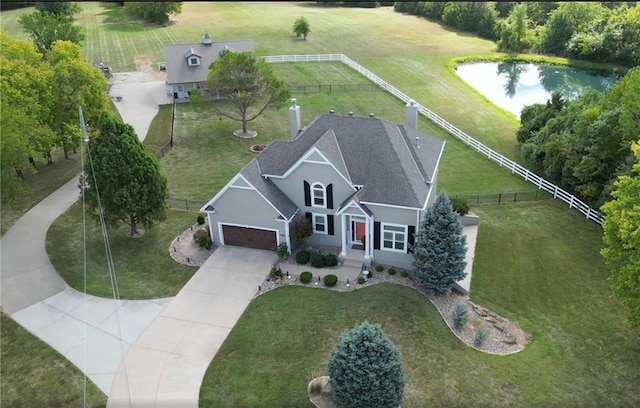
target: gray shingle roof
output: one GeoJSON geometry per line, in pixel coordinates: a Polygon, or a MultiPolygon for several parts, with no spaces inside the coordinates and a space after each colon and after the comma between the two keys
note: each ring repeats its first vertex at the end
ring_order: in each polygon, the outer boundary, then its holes
{"type": "Polygon", "coordinates": [[[426,202],[444,145],[443,141],[405,127],[377,118],[352,117],[333,114],[324,114],[319,116],[290,142],[275,141],[257,157],[262,175],[281,176],[303,155],[314,145],[342,172],[341,163],[353,184],[363,186],[357,195],[359,201],[417,208],[422,208],[426,202]],[[419,137],[419,150],[415,145],[415,136],[419,137]],[[332,145],[330,136],[336,139],[336,147],[332,145]]]}
{"type": "Polygon", "coordinates": [[[271,180],[264,179],[260,172],[257,161],[255,158],[241,170],[240,174],[246,178],[286,219],[289,219],[297,212],[298,208],[271,180]]]}
{"type": "Polygon", "coordinates": [[[210,45],[206,45],[202,43],[178,44],[166,45],[162,48],[166,65],[167,77],[167,85],[187,83],[205,82],[207,78],[210,64],[216,61],[220,56],[221,51],[227,47],[233,52],[253,51],[254,47],[250,40],[231,40],[233,41],[214,42],[210,45]],[[201,57],[201,64],[198,66],[188,66],[186,59],[191,54],[195,54],[201,57]]]}

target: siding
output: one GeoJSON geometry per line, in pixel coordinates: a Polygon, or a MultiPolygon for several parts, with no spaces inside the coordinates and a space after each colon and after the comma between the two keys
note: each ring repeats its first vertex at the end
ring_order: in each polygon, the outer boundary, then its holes
{"type": "MultiPolygon", "coordinates": [[[[374,222],[399,224],[409,226],[416,226],[416,210],[379,206],[371,204],[366,205],[374,214],[374,222]]],[[[398,267],[406,269],[412,269],[413,256],[409,253],[403,253],[374,249],[373,254],[374,262],[398,267]]]]}
{"type": "Polygon", "coordinates": [[[209,216],[213,242],[219,246],[220,240],[218,228],[218,222],[253,227],[274,229],[278,230],[278,243],[285,242],[285,227],[284,222],[275,220],[279,215],[256,191],[247,189],[233,188],[229,188],[218,200],[215,204],[215,212],[209,216]]]}

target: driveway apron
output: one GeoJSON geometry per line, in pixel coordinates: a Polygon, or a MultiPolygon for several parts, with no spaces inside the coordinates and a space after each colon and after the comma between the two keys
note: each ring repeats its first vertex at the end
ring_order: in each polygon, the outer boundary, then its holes
{"type": "Polygon", "coordinates": [[[107,407],[198,407],[199,392],[207,368],[225,339],[252,299],[276,257],[273,252],[229,246],[218,247],[214,252],[172,301],[149,326],[129,349],[117,372],[112,384],[107,407]]]}

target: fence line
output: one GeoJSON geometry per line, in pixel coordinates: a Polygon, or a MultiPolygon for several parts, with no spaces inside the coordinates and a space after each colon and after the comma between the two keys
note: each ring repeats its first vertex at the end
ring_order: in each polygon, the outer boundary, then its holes
{"type": "Polygon", "coordinates": [[[175,99],[172,104],[172,108],[171,121],[169,132],[169,139],[155,154],[158,159],[162,159],[168,152],[170,152],[173,146],[173,139],[175,126],[176,104],[175,99]]]}
{"type": "Polygon", "coordinates": [[[198,211],[207,202],[203,200],[195,200],[170,197],[166,200],[168,208],[176,210],[191,211],[198,211]]]}
{"type": "Polygon", "coordinates": [[[323,91],[330,93],[336,91],[371,91],[375,89],[376,85],[370,82],[366,83],[337,84],[325,84],[303,85],[287,85],[290,91],[300,91],[304,93],[308,93],[313,92],[319,93],[323,91]]]}
{"type": "MultiPolygon", "coordinates": [[[[599,212],[566,191],[504,156],[494,151],[444,120],[432,111],[416,103],[420,113],[463,142],[488,158],[507,168],[527,181],[533,184],[539,189],[546,191],[569,205],[570,208],[576,208],[588,219],[602,225],[603,217],[599,212]]],[[[267,56],[263,57],[267,63],[288,62],[340,61],[366,77],[381,88],[407,103],[416,100],[406,95],[382,79],[343,54],[320,54],[316,55],[287,55],[267,56]]]]}
{"type": "Polygon", "coordinates": [[[531,191],[509,192],[473,194],[468,193],[451,195],[450,198],[459,198],[464,200],[469,203],[475,203],[476,205],[487,204],[504,204],[521,202],[547,200],[553,199],[552,195],[546,191],[536,190],[531,191]]]}

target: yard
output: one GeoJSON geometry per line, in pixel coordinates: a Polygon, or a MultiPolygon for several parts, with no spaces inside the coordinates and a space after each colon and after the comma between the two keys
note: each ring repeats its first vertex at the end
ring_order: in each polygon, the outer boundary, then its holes
{"type": "MultiPolygon", "coordinates": [[[[627,327],[619,304],[610,299],[606,271],[600,257],[601,229],[561,203],[551,202],[472,207],[481,218],[472,285],[472,300],[519,323],[535,337],[531,345],[519,354],[508,357],[487,356],[467,348],[450,333],[430,303],[406,288],[383,285],[345,294],[293,287],[271,292],[253,301],[212,362],[201,391],[201,406],[308,406],[304,388],[312,377],[324,374],[324,366],[340,332],[363,320],[380,323],[403,353],[408,379],[405,406],[443,405],[448,406],[638,406],[640,402],[636,389],[640,379],[640,354],[635,333],[627,327]]],[[[301,3],[184,2],[184,11],[167,28],[143,24],[124,15],[115,4],[85,2],[77,21],[88,31],[84,49],[90,59],[104,61],[117,71],[133,70],[135,55],[149,55],[152,61],[162,61],[162,43],[197,42],[206,29],[216,39],[252,38],[258,55],[330,53],[344,53],[472,136],[510,158],[518,159],[515,143],[516,120],[478,95],[457,77],[449,62],[454,56],[494,54],[494,43],[445,29],[424,19],[395,13],[389,9],[336,9],[301,3]],[[300,14],[310,21],[312,32],[306,41],[292,37],[291,25],[300,14]]],[[[208,101],[179,105],[174,150],[160,162],[173,197],[207,201],[254,156],[248,149],[250,144],[288,138],[287,111],[269,113],[249,126],[259,132],[256,139],[240,140],[230,135],[240,124],[208,115],[208,101]]],[[[128,248],[130,239],[116,233],[114,255],[120,271],[131,278],[122,297],[166,296],[185,282],[194,268],[173,264],[167,253],[170,240],[195,221],[192,213],[171,212],[167,223],[128,248]],[[148,289],[139,289],[156,277],[141,266],[151,261],[156,271],[177,271],[177,278],[148,289]]],[[[450,194],[531,191],[532,187],[420,118],[419,130],[447,141],[440,167],[439,186],[450,194]]],[[[374,114],[391,121],[402,122],[404,105],[381,91],[364,91],[296,94],[305,125],[317,115],[334,108],[337,113],[374,114]]],[[[291,84],[364,83],[363,78],[339,63],[273,64],[276,73],[291,84]]],[[[72,264],[67,280],[78,275],[79,265],[64,257],[79,249],[77,206],[53,224],[47,248],[56,267],[72,264]]],[[[147,145],[153,152],[161,143],[170,109],[163,108],[157,118],[147,145]]],[[[2,12],[3,29],[22,37],[16,17],[25,10],[2,12]]],[[[22,374],[15,364],[7,372],[3,361],[3,395],[7,377],[22,374]]],[[[48,183],[44,171],[33,179],[44,192],[48,183]]],[[[23,206],[32,206],[49,193],[26,198],[23,206]]],[[[45,392],[56,387],[51,379],[43,379],[45,392]]],[[[96,240],[91,250],[97,259],[102,249],[96,240]]],[[[104,294],[104,281],[90,290],[104,294]]],[[[8,227],[3,206],[3,232],[8,227]]],[[[6,346],[3,327],[3,354],[6,346]]],[[[48,355],[42,361],[55,361],[48,355]]]]}

